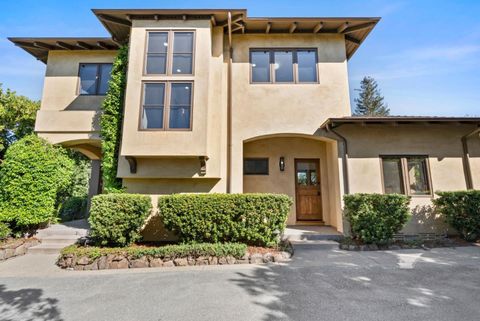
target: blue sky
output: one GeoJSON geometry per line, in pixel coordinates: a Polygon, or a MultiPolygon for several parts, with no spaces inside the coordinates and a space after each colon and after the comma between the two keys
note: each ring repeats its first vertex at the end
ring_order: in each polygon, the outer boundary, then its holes
{"type": "Polygon", "coordinates": [[[107,32],[91,12],[92,8],[247,8],[249,16],[382,16],[381,21],[349,62],[349,76],[352,105],[360,80],[367,75],[374,77],[378,82],[392,113],[398,115],[480,116],[480,18],[480,1],[419,0],[415,1],[387,0],[300,1],[267,0],[245,1],[165,1],[161,0],[149,1],[136,0],[82,1],[17,0],[13,1],[2,1],[2,13],[0,17],[0,81],[3,85],[31,98],[40,100],[45,65],[8,41],[7,36],[108,36],[107,32]]]}

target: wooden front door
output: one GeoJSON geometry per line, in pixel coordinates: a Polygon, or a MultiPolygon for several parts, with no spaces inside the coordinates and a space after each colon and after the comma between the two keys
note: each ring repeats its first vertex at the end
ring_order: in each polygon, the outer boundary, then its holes
{"type": "Polygon", "coordinates": [[[322,221],[322,216],[321,186],[320,184],[319,159],[295,159],[295,173],[296,195],[296,216],[298,221],[322,221]]]}

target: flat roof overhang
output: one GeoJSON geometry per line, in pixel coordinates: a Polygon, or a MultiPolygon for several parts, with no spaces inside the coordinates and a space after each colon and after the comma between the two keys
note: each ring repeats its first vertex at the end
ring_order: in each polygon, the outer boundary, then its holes
{"type": "Polygon", "coordinates": [[[361,125],[391,125],[420,124],[418,125],[427,124],[468,124],[480,126],[480,117],[445,117],[423,116],[399,116],[377,117],[361,116],[357,117],[353,116],[351,117],[329,118],[319,127],[323,129],[328,127],[332,128],[336,128],[342,125],[348,124],[361,125]]]}
{"type": "Polygon", "coordinates": [[[239,34],[254,33],[259,34],[279,33],[302,34],[343,34],[345,38],[346,53],[347,59],[351,57],[379,21],[379,17],[347,17],[343,18],[319,17],[260,17],[248,18],[246,9],[91,9],[116,41],[123,42],[128,39],[133,20],[182,20],[205,19],[211,20],[213,26],[227,26],[228,15],[230,11],[232,18],[232,34],[239,34]]]}
{"type": "Polygon", "coordinates": [[[34,38],[10,37],[9,40],[29,53],[41,61],[47,63],[48,53],[51,50],[118,50],[119,44],[110,38],[101,37],[101,38],[86,37],[68,38],[54,38],[40,37],[34,38]]]}

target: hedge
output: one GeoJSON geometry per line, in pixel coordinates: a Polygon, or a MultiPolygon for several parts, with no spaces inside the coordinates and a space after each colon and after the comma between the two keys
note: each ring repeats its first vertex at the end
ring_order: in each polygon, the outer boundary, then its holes
{"type": "Polygon", "coordinates": [[[150,196],[135,194],[104,194],[95,196],[92,199],[89,221],[91,228],[90,235],[97,243],[102,245],[125,246],[140,239],[140,231],[152,209],[150,196]]]}
{"type": "Polygon", "coordinates": [[[480,238],[480,190],[470,190],[466,191],[442,192],[435,193],[440,197],[433,200],[437,212],[443,215],[448,223],[458,231],[462,237],[468,241],[474,241],[480,238]]]}
{"type": "Polygon", "coordinates": [[[240,242],[251,245],[266,246],[273,246],[278,243],[279,237],[285,227],[286,220],[292,201],[288,196],[271,194],[175,194],[177,195],[163,196],[159,197],[158,206],[160,216],[166,228],[177,234],[181,242],[194,243],[240,242]]]}
{"type": "Polygon", "coordinates": [[[0,241],[7,239],[11,234],[11,231],[9,227],[4,223],[0,222],[0,241]]]}
{"type": "Polygon", "coordinates": [[[10,146],[0,167],[0,221],[9,222],[10,227],[18,231],[26,231],[40,224],[49,222],[55,219],[57,215],[57,208],[60,202],[59,196],[66,193],[71,184],[73,173],[73,162],[67,155],[63,148],[52,145],[45,140],[33,134],[21,139],[10,146]]]}
{"type": "Polygon", "coordinates": [[[387,244],[393,239],[393,235],[401,230],[406,223],[409,217],[410,211],[408,206],[410,201],[408,196],[396,194],[353,194],[343,196],[345,205],[344,214],[350,224],[352,237],[355,239],[367,244],[387,244]]]}
{"type": "Polygon", "coordinates": [[[133,258],[137,258],[148,255],[154,257],[175,259],[176,258],[192,257],[196,258],[202,256],[214,256],[221,257],[232,256],[239,259],[246,255],[247,247],[245,244],[235,243],[198,243],[196,244],[181,244],[160,246],[156,247],[142,246],[118,247],[84,247],[76,245],[72,245],[65,248],[61,251],[61,255],[67,255],[72,254],[79,257],[86,256],[95,259],[104,255],[115,254],[126,254],[133,258]]]}

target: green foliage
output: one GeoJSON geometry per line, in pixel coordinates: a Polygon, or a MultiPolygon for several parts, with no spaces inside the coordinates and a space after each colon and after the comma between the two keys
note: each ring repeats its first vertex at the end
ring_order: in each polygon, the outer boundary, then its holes
{"type": "Polygon", "coordinates": [[[152,209],[151,200],[149,196],[134,194],[120,194],[108,194],[98,195],[92,198],[89,221],[91,228],[90,234],[100,245],[112,245],[125,246],[140,239],[140,231],[152,209]]]}
{"type": "Polygon", "coordinates": [[[359,92],[359,98],[355,98],[356,107],[354,115],[359,116],[387,116],[391,113],[388,107],[384,102],[384,98],[381,94],[377,83],[374,78],[368,77],[364,77],[361,83],[361,89],[354,89],[359,92]]]}
{"type": "Polygon", "coordinates": [[[123,120],[124,97],[126,85],[126,75],[128,63],[128,46],[124,46],[119,49],[118,54],[114,62],[109,83],[109,87],[102,105],[102,113],[100,121],[101,126],[102,148],[102,165],[103,187],[106,192],[116,191],[122,188],[122,180],[117,178],[117,168],[119,149],[121,137],[121,128],[123,120]]]}
{"type": "Polygon", "coordinates": [[[36,113],[40,106],[39,101],[33,101],[24,96],[18,95],[15,92],[8,89],[5,92],[0,85],[0,159],[3,159],[6,149],[15,141],[33,132],[36,113]]]}
{"type": "Polygon", "coordinates": [[[0,241],[7,239],[10,236],[12,232],[8,226],[7,224],[0,222],[0,241]]]}
{"type": "Polygon", "coordinates": [[[344,214],[350,224],[353,238],[368,244],[372,243],[377,244],[384,244],[389,243],[392,239],[394,234],[399,232],[408,220],[410,212],[409,205],[410,200],[408,196],[397,194],[353,194],[344,196],[345,205],[344,214]]]}
{"type": "Polygon", "coordinates": [[[213,243],[222,242],[239,242],[252,245],[267,246],[277,245],[279,235],[283,232],[290,206],[292,202],[287,195],[261,194],[176,194],[178,195],[160,196],[158,202],[159,213],[164,223],[165,227],[178,235],[180,241],[190,243],[204,242],[213,243]]]}
{"type": "Polygon", "coordinates": [[[85,197],[88,195],[90,175],[91,175],[91,161],[87,157],[80,153],[72,150],[67,150],[70,157],[74,162],[74,173],[71,188],[69,192],[69,196],[76,197],[85,197]]]}
{"type": "Polygon", "coordinates": [[[463,238],[469,241],[474,241],[480,238],[480,190],[470,190],[466,191],[444,192],[437,192],[438,198],[433,200],[436,210],[444,216],[447,222],[459,232],[463,238]]]}
{"type": "Polygon", "coordinates": [[[27,230],[43,223],[51,221],[56,217],[59,198],[70,186],[73,173],[73,162],[67,155],[63,148],[54,146],[33,134],[31,134],[14,143],[7,151],[5,158],[0,167],[0,221],[7,222],[18,230],[27,230]]]}
{"type": "Polygon", "coordinates": [[[245,255],[247,248],[246,244],[234,243],[199,243],[195,244],[188,244],[168,245],[156,247],[142,246],[136,246],[116,248],[108,247],[83,247],[76,245],[72,245],[67,247],[62,250],[61,255],[68,255],[72,254],[78,257],[86,256],[95,259],[104,255],[115,254],[126,254],[133,258],[138,258],[144,256],[149,256],[162,258],[168,258],[172,259],[190,257],[196,258],[202,256],[214,256],[221,257],[232,256],[239,259],[245,255]]]}
{"type": "Polygon", "coordinates": [[[84,218],[86,216],[87,208],[87,196],[70,196],[62,203],[59,212],[59,217],[63,222],[80,219],[84,218]]]}

